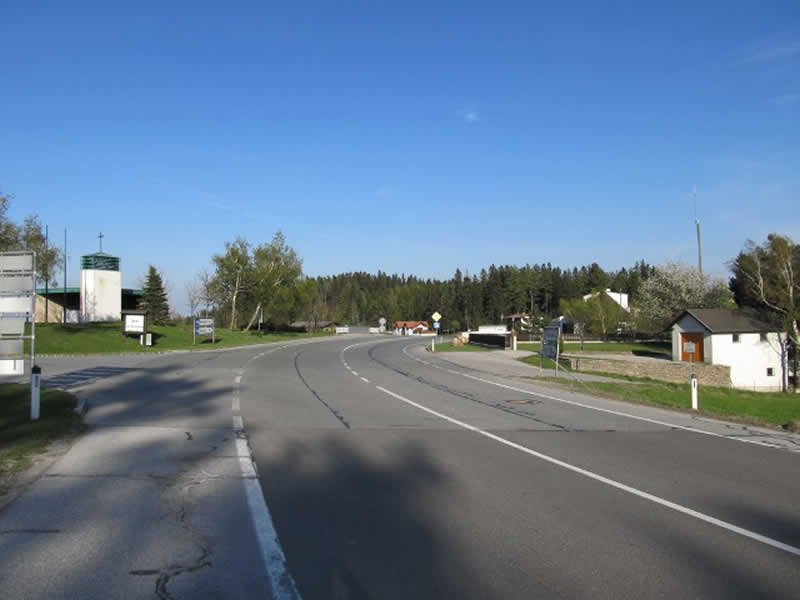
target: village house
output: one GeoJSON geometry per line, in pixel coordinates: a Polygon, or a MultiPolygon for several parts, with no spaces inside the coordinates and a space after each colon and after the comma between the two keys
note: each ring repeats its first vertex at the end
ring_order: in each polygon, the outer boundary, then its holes
{"type": "Polygon", "coordinates": [[[672,361],[699,362],[730,367],[731,387],[763,391],[781,391],[782,372],[781,357],[781,342],[787,338],[773,326],[753,318],[740,311],[719,308],[715,309],[687,309],[672,322],[672,361]]]}

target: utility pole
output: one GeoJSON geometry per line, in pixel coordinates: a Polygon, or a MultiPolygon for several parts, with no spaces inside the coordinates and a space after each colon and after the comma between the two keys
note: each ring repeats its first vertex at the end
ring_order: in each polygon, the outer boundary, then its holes
{"type": "Polygon", "coordinates": [[[696,188],[696,184],[693,188],[694,206],[695,215],[696,233],[697,240],[698,258],[698,269],[701,275],[703,273],[702,258],[701,234],[700,231],[700,223],[697,217],[697,209],[696,188]]]}
{"type": "Polygon", "coordinates": [[[63,319],[63,324],[66,324],[67,314],[67,230],[65,227],[64,234],[64,245],[63,268],[63,309],[62,313],[63,319]]]}
{"type": "MultiPolygon", "coordinates": [[[[49,269],[51,268],[48,264],[48,267],[45,272],[45,323],[48,323],[49,317],[49,284],[50,274],[49,269]]],[[[46,261],[49,254],[48,249],[49,251],[49,225],[46,225],[45,228],[46,233],[45,238],[45,247],[44,256],[46,261]]]]}

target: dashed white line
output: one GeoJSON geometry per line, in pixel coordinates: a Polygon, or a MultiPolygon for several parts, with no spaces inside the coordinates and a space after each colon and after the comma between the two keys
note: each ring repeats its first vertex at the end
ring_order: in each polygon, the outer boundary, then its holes
{"type": "Polygon", "coordinates": [[[678,512],[789,553],[800,557],[800,548],[795,547],[692,509],[619,482],[536,451],[429,408],[404,397],[380,386],[376,386],[377,389],[401,401],[463,428],[550,463],[625,492],[678,512]]]}
{"type": "Polygon", "coordinates": [[[240,412],[240,400],[238,395],[234,395],[233,399],[232,400],[232,411],[235,412],[240,412]]]}
{"type": "Polygon", "coordinates": [[[354,371],[356,370],[351,370],[351,373],[356,376],[359,376],[358,372],[354,371]]]}
{"type": "Polygon", "coordinates": [[[369,380],[362,376],[362,377],[359,378],[366,383],[370,383],[369,380]]]}

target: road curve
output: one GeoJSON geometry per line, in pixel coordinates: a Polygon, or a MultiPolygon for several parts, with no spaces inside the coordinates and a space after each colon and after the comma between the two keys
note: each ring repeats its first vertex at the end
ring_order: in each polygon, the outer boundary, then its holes
{"type": "Polygon", "coordinates": [[[506,388],[421,350],[419,339],[361,339],[292,346],[250,357],[238,383],[238,405],[256,460],[261,486],[297,588],[304,598],[501,598],[792,597],[800,587],[800,481],[797,476],[798,454],[669,426],[659,418],[643,419],[558,401],[571,395],[516,381],[506,388]]]}

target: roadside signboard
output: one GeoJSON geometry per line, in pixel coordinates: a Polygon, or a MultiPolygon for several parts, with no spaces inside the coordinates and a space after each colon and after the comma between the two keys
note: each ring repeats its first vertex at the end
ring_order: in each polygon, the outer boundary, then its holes
{"type": "MultiPolygon", "coordinates": [[[[212,343],[215,343],[215,322],[213,318],[203,317],[196,317],[194,320],[194,326],[193,337],[201,336],[205,335],[206,336],[210,335],[212,338],[212,343]]],[[[193,343],[196,341],[193,338],[193,343]]]]}
{"type": "Polygon", "coordinates": [[[337,326],[335,329],[335,333],[338,334],[348,334],[349,332],[349,326],[337,326]]]}
{"type": "Polygon", "coordinates": [[[430,317],[432,318],[434,322],[438,322],[442,317],[442,315],[437,311],[433,313],[434,314],[430,317]]]}
{"type": "Polygon", "coordinates": [[[434,323],[434,327],[436,330],[440,329],[440,327],[441,323],[437,321],[435,322],[434,323]]]}
{"type": "Polygon", "coordinates": [[[135,313],[123,313],[123,334],[141,334],[146,333],[146,317],[144,312],[139,312],[135,313]]]}
{"type": "Polygon", "coordinates": [[[691,355],[695,353],[696,348],[694,342],[685,342],[684,345],[684,353],[691,355]]]}
{"type": "Polygon", "coordinates": [[[541,354],[556,361],[559,351],[560,326],[549,326],[544,328],[542,337],[541,350],[541,354]]]}
{"type": "Polygon", "coordinates": [[[35,291],[36,269],[35,252],[0,252],[0,338],[3,344],[0,371],[3,375],[24,375],[24,367],[23,340],[30,339],[30,361],[33,368],[35,359],[35,291]],[[25,336],[25,324],[30,322],[30,334],[25,336]]]}

